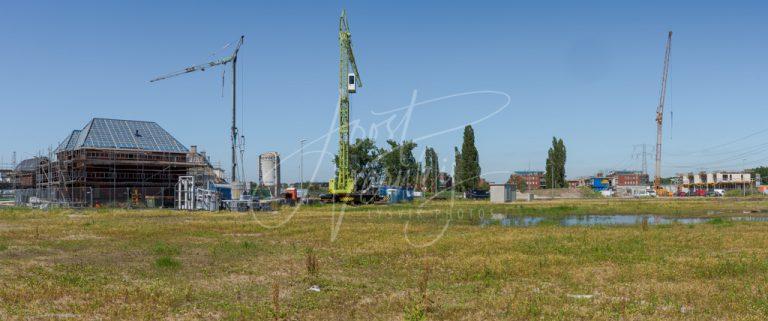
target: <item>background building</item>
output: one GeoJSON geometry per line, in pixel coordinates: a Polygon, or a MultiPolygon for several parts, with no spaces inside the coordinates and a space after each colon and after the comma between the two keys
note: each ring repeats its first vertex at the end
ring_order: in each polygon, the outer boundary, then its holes
{"type": "Polygon", "coordinates": [[[13,178],[12,180],[13,174],[13,170],[11,169],[0,169],[0,189],[11,189],[13,186],[13,178]]]}
{"type": "Polygon", "coordinates": [[[533,190],[543,188],[545,184],[543,171],[515,171],[510,177],[510,182],[514,184],[517,180],[517,176],[524,181],[526,185],[527,190],[533,190]]]}
{"type": "Polygon", "coordinates": [[[452,188],[453,184],[452,178],[451,175],[446,172],[440,172],[438,176],[438,182],[441,190],[442,189],[447,189],[452,188]]]}
{"type": "Polygon", "coordinates": [[[214,167],[211,162],[205,151],[198,151],[197,145],[191,145],[187,157],[188,161],[194,165],[188,171],[187,175],[194,176],[195,184],[199,187],[207,188],[210,183],[217,184],[222,184],[226,182],[222,168],[214,167]]]}
{"type": "Polygon", "coordinates": [[[611,181],[611,185],[616,187],[625,186],[639,186],[648,185],[648,176],[640,171],[629,171],[625,170],[623,171],[618,171],[610,172],[607,176],[611,181]]]}
{"type": "Polygon", "coordinates": [[[45,157],[33,157],[33,158],[22,160],[14,169],[12,176],[12,184],[17,188],[23,189],[34,188],[37,186],[38,179],[40,178],[39,173],[40,167],[43,162],[47,163],[48,159],[45,157]]]}

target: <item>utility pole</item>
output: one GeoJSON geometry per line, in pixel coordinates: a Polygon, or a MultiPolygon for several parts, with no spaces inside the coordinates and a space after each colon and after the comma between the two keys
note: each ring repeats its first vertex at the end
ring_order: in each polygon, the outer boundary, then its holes
{"type": "Polygon", "coordinates": [[[647,144],[643,143],[642,148],[642,169],[643,175],[647,175],[647,160],[646,145],[647,144]]]}
{"type": "Polygon", "coordinates": [[[743,179],[745,175],[744,174],[746,173],[746,169],[745,165],[746,159],[742,159],[742,168],[743,166],[741,177],[742,177],[743,191],[743,195],[745,198],[746,194],[746,182],[744,182],[744,179],[743,179]]]}
{"type": "Polygon", "coordinates": [[[15,192],[17,186],[16,185],[17,177],[16,172],[15,174],[17,163],[16,165],[17,160],[16,151],[13,151],[12,158],[12,186],[15,194],[16,190],[15,192]]]}
{"type": "Polygon", "coordinates": [[[304,143],[308,140],[304,139],[301,139],[300,142],[300,189],[303,189],[303,184],[304,180],[303,175],[303,159],[304,143]]]}

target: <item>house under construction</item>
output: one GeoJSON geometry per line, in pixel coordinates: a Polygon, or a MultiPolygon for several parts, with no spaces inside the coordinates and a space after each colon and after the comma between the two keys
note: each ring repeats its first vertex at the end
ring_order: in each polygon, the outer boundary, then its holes
{"type": "Polygon", "coordinates": [[[211,166],[205,156],[190,152],[187,148],[155,122],[94,118],[81,129],[72,131],[57,148],[51,161],[44,160],[40,163],[36,181],[37,193],[41,191],[49,197],[73,206],[104,205],[162,207],[160,206],[173,206],[174,194],[174,187],[179,177],[211,166]]]}
{"type": "Polygon", "coordinates": [[[33,188],[37,187],[37,182],[40,165],[48,162],[48,158],[36,156],[28,159],[22,160],[19,164],[15,166],[13,172],[9,175],[11,178],[13,187],[22,189],[33,188]]]}
{"type": "Polygon", "coordinates": [[[760,177],[755,177],[752,173],[733,171],[718,171],[714,172],[706,172],[678,174],[682,189],[695,190],[706,190],[719,189],[728,190],[737,189],[741,190],[750,188],[754,185],[755,181],[759,181],[760,177]]]}

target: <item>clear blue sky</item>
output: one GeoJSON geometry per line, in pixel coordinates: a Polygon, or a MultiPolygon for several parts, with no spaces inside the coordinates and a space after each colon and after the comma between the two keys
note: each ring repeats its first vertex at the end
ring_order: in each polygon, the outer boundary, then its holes
{"type": "MultiPolygon", "coordinates": [[[[542,168],[552,135],[564,138],[568,151],[567,176],[589,175],[600,169],[640,169],[640,159],[632,157],[634,144],[655,144],[654,114],[657,104],[666,31],[674,31],[667,115],[674,111],[674,121],[664,125],[664,174],[701,169],[729,169],[768,163],[765,119],[768,114],[768,5],[763,1],[525,1],[422,2],[406,1],[313,1],[173,2],[143,1],[37,2],[10,1],[0,4],[0,61],[4,61],[0,75],[0,155],[7,164],[14,150],[22,159],[55,146],[73,129],[82,127],[92,116],[156,121],[186,145],[198,145],[228,169],[229,88],[222,99],[221,68],[150,84],[149,78],[209,60],[211,54],[243,33],[247,38],[240,54],[243,132],[247,137],[246,168],[249,180],[257,180],[257,154],[273,150],[282,153],[284,182],[298,179],[298,157],[288,157],[298,149],[300,138],[321,139],[333,121],[338,93],[338,17],[342,8],[348,9],[355,52],[364,86],[352,98],[352,118],[365,128],[386,123],[391,115],[374,113],[408,105],[417,90],[416,102],[474,91],[494,91],[510,96],[509,106],[474,126],[483,172],[498,172],[542,168]]],[[[477,120],[503,106],[507,99],[501,94],[474,94],[437,101],[415,108],[404,137],[417,138],[477,120]]],[[[420,156],[424,146],[435,146],[445,168],[450,167],[454,146],[461,144],[461,130],[418,140],[420,156]]],[[[324,140],[306,146],[305,177],[312,177],[324,140]]],[[[327,180],[333,170],[327,158],[319,164],[316,180],[327,180]]],[[[382,146],[388,132],[381,128],[375,136],[382,146]]],[[[499,181],[508,174],[491,174],[489,180],[499,181]]],[[[334,135],[328,152],[336,152],[334,135]]],[[[394,127],[404,114],[389,122],[394,127]]]]}

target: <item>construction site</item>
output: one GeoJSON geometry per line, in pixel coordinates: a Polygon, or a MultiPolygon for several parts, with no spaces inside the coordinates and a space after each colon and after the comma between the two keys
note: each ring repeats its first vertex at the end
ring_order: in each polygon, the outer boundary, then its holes
{"type": "Polygon", "coordinates": [[[234,321],[267,320],[600,320],[768,320],[768,130],[761,120],[766,98],[768,4],[752,2],[524,2],[350,2],[346,4],[313,1],[269,2],[60,2],[5,2],[0,10],[0,59],[6,62],[0,75],[0,306],[0,320],[201,320],[234,321]]]}
{"type": "MultiPolygon", "coordinates": [[[[198,152],[197,146],[187,147],[155,122],[147,121],[93,118],[81,129],[72,130],[55,148],[46,154],[23,160],[6,173],[9,193],[14,195],[14,204],[18,206],[47,207],[104,207],[143,208],[173,208],[189,210],[256,210],[267,208],[273,203],[308,201],[308,194],[299,187],[283,188],[280,179],[280,155],[273,151],[259,156],[259,186],[269,191],[263,200],[255,196],[248,183],[241,180],[244,175],[241,169],[244,148],[237,124],[237,68],[238,54],[246,37],[241,36],[232,53],[223,58],[150,79],[151,83],[220,66],[231,66],[232,96],[230,137],[231,151],[231,169],[227,178],[220,166],[214,167],[205,152],[198,152]]],[[[367,203],[383,199],[390,188],[373,191],[355,191],[349,161],[349,112],[349,95],[362,86],[354,56],[346,14],[342,12],[339,22],[340,69],[339,82],[339,159],[335,177],[328,185],[328,196],[323,201],[367,203]]],[[[391,193],[400,193],[396,187],[391,193]]]]}
{"type": "MultiPolygon", "coordinates": [[[[220,58],[151,79],[150,84],[157,82],[210,69],[222,69],[222,95],[227,70],[231,78],[230,167],[227,171],[211,162],[210,156],[193,145],[188,147],[154,121],[92,118],[82,128],[74,129],[59,142],[56,148],[18,162],[6,167],[3,173],[3,195],[12,196],[15,206],[54,207],[172,208],[190,210],[252,210],[267,209],[275,203],[317,202],[350,203],[357,204],[398,202],[422,196],[427,191],[449,190],[452,173],[438,172],[430,184],[420,181],[416,183],[386,185],[383,178],[375,179],[376,184],[361,187],[356,184],[360,174],[353,171],[350,156],[350,96],[363,87],[353,49],[347,14],[342,10],[338,28],[339,63],[338,86],[338,140],[334,174],[323,193],[312,195],[303,187],[303,176],[297,184],[287,185],[281,179],[281,155],[277,152],[261,153],[258,158],[258,182],[246,182],[243,161],[245,153],[244,138],[238,127],[238,56],[246,36],[241,36],[226,55],[220,58]]],[[[562,186],[573,189],[585,187],[601,193],[605,196],[641,197],[706,196],[716,191],[721,197],[725,190],[750,190],[759,187],[760,176],[734,171],[723,173],[680,174],[670,182],[662,183],[662,149],[665,107],[673,33],[667,33],[660,92],[655,115],[656,139],[653,178],[649,177],[643,144],[643,171],[619,170],[555,182],[557,186],[547,186],[545,171],[515,171],[504,184],[503,190],[532,190],[562,186]]],[[[486,191],[467,190],[462,196],[472,198],[487,198],[491,195],[486,191]]],[[[518,199],[536,200],[532,195],[518,195],[518,199]]],[[[481,177],[483,184],[495,185],[481,177]]]]}

